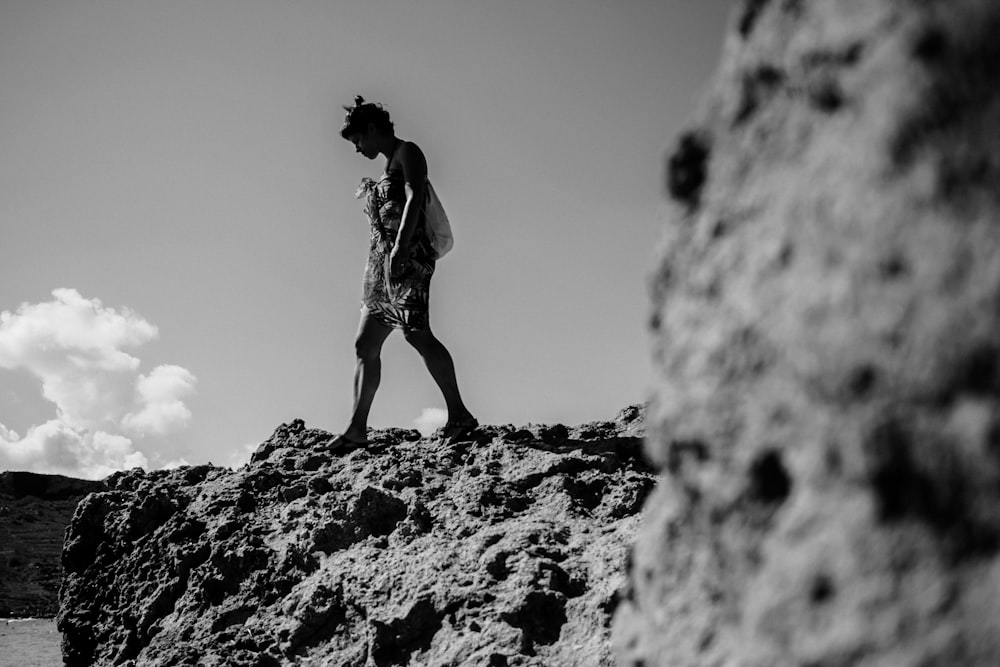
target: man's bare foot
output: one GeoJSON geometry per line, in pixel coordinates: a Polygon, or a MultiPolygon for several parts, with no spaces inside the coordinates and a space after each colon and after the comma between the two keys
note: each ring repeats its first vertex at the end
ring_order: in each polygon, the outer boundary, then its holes
{"type": "Polygon", "coordinates": [[[480,425],[478,421],[472,414],[467,415],[454,421],[450,420],[440,429],[440,437],[446,441],[452,441],[457,439],[470,433],[480,425]]]}
{"type": "Polygon", "coordinates": [[[368,445],[368,440],[365,432],[360,433],[354,429],[349,428],[327,445],[326,449],[331,452],[335,453],[352,449],[368,445]]]}

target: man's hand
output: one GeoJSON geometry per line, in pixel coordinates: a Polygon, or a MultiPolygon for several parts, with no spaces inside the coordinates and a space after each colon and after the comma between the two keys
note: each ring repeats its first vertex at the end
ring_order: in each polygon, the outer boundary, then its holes
{"type": "Polygon", "coordinates": [[[391,252],[389,260],[391,277],[397,277],[404,273],[407,265],[409,252],[407,248],[403,248],[397,245],[391,252]]]}

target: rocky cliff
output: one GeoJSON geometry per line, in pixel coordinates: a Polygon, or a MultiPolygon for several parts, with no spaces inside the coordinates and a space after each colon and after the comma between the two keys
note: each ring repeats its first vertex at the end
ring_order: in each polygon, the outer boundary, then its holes
{"type": "Polygon", "coordinates": [[[718,76],[698,120],[670,158],[668,188],[674,201],[653,283],[654,360],[659,379],[649,419],[648,452],[663,478],[648,504],[625,599],[615,619],[615,643],[623,665],[922,665],[1000,665],[1000,70],[1000,4],[993,0],[747,0],[736,11],[718,76]]]}
{"type": "Polygon", "coordinates": [[[58,590],[62,576],[60,558],[65,530],[79,500],[87,494],[104,488],[102,483],[51,475],[12,471],[0,472],[0,617],[51,617],[56,615],[58,590]]]}
{"type": "Polygon", "coordinates": [[[250,463],[236,471],[208,466],[147,473],[138,470],[109,477],[107,490],[82,500],[68,529],[63,555],[65,571],[58,622],[67,666],[360,665],[534,665],[580,667],[612,664],[608,627],[623,579],[623,565],[653,476],[641,457],[643,410],[633,406],[613,420],[579,426],[481,427],[462,442],[448,443],[400,429],[374,432],[371,446],[338,456],[324,451],[332,434],[307,428],[300,420],[280,427],[254,454],[250,463]]]}

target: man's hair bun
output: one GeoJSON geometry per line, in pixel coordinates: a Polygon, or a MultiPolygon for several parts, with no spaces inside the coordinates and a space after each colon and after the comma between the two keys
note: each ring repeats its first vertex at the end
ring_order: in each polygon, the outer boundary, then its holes
{"type": "Polygon", "coordinates": [[[352,134],[365,132],[369,124],[374,125],[381,133],[392,133],[394,128],[388,113],[381,104],[366,102],[362,95],[355,95],[353,107],[342,107],[347,111],[343,125],[340,131],[341,136],[346,139],[352,134]]]}

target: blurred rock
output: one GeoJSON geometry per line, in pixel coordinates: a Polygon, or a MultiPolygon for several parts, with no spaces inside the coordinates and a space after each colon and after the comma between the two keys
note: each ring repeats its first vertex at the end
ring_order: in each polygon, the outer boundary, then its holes
{"type": "Polygon", "coordinates": [[[609,622],[623,582],[622,567],[637,528],[642,502],[655,480],[642,457],[643,407],[625,409],[615,420],[580,426],[482,426],[461,442],[447,443],[398,428],[372,432],[370,446],[335,456],[323,450],[334,436],[296,421],[278,428],[257,450],[250,463],[236,471],[204,466],[167,471],[119,473],[107,479],[107,489],[81,501],[67,532],[59,622],[66,665],[182,666],[335,665],[523,665],[580,667],[612,665],[609,622]]]}
{"type": "Polygon", "coordinates": [[[1000,5],[995,0],[756,0],[743,2],[735,13],[717,80],[695,126],[670,160],[668,187],[677,204],[667,226],[658,269],[652,279],[654,352],[660,383],[650,409],[648,455],[662,471],[662,482],[648,502],[626,594],[615,620],[616,649],[623,665],[998,665],[1000,659],[1000,162],[1000,5]]]}

